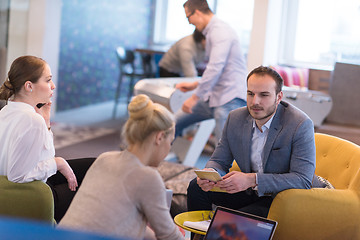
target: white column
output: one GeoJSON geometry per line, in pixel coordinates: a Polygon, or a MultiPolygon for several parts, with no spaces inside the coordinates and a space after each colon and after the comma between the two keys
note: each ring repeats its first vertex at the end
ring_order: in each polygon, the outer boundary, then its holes
{"type": "MultiPolygon", "coordinates": [[[[7,68],[8,70],[13,60],[22,55],[34,55],[42,58],[48,62],[51,68],[54,82],[56,86],[58,82],[58,67],[60,43],[61,18],[62,0],[12,0],[10,9],[8,60],[7,68]]],[[[56,91],[53,100],[53,106],[52,111],[55,112],[56,106],[56,91]]]]}
{"type": "Polygon", "coordinates": [[[282,26],[281,18],[282,19],[283,0],[255,0],[254,5],[254,10],[253,23],[250,42],[249,48],[248,59],[248,67],[249,71],[261,65],[266,65],[277,64],[278,60],[279,52],[279,47],[281,43],[280,31],[282,26]]]}

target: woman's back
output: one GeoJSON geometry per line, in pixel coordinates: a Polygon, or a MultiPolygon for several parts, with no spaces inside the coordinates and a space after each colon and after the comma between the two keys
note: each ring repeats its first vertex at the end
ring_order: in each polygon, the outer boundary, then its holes
{"type": "Polygon", "coordinates": [[[179,233],[175,225],[171,224],[172,220],[166,204],[165,188],[159,173],[153,168],[143,165],[137,157],[126,150],[122,152],[110,152],[100,155],[88,172],[68,211],[59,224],[60,227],[68,227],[97,232],[109,235],[139,239],[144,238],[145,230],[148,222],[153,228],[158,235],[158,239],[177,239],[179,233]]]}

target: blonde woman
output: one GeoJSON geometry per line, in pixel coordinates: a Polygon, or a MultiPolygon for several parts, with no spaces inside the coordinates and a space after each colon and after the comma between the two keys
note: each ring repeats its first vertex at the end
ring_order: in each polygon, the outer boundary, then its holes
{"type": "Polygon", "coordinates": [[[166,190],[161,177],[155,168],[167,156],[174,138],[174,119],[171,113],[164,107],[158,104],[154,104],[146,95],[137,95],[130,103],[128,107],[129,117],[123,128],[123,135],[128,144],[127,150],[121,151],[107,152],[100,155],[88,171],[74,199],[59,226],[91,231],[119,237],[127,237],[133,239],[184,239],[183,235],[173,221],[166,203],[166,190]]]}

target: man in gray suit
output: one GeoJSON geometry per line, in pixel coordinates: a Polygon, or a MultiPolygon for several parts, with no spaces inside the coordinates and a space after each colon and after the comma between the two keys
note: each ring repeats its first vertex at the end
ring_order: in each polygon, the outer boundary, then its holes
{"type": "Polygon", "coordinates": [[[212,204],[219,205],[265,217],[267,216],[271,203],[276,194],[287,189],[309,189],[311,185],[315,169],[315,147],[313,123],[309,117],[300,110],[288,103],[281,101],[283,96],[282,90],[283,80],[279,74],[271,68],[260,66],[248,74],[247,81],[247,107],[240,108],[230,112],[219,143],[205,168],[209,170],[216,170],[224,179],[216,183],[198,178],[191,181],[188,190],[188,211],[212,209],[212,204]],[[235,160],[240,168],[241,172],[236,171],[228,172],[234,160],[235,160]],[[219,187],[227,193],[209,191],[215,186],[219,187]]]}

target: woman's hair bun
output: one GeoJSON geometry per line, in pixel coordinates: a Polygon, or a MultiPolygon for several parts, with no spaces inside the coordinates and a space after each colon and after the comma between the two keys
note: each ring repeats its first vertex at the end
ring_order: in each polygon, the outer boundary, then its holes
{"type": "Polygon", "coordinates": [[[134,120],[137,120],[150,117],[152,116],[154,109],[153,103],[150,98],[146,95],[142,94],[135,96],[131,101],[128,106],[129,117],[134,120]]]}

